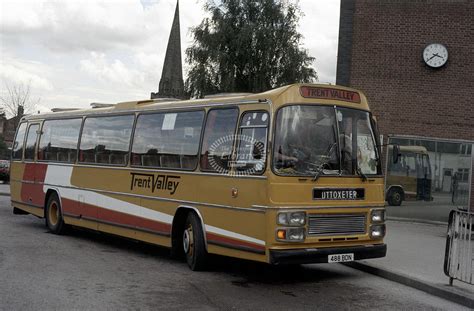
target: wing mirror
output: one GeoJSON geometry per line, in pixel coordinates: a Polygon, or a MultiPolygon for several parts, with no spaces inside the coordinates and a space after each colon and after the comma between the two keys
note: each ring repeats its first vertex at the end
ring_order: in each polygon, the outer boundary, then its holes
{"type": "Polygon", "coordinates": [[[392,156],[393,164],[397,164],[399,162],[400,154],[400,146],[398,144],[394,144],[392,150],[392,156]]]}

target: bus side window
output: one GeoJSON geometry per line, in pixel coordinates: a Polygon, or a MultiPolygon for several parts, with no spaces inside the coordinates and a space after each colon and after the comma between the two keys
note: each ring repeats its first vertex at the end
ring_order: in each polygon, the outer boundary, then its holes
{"type": "Polygon", "coordinates": [[[146,114],[139,115],[135,131],[132,150],[132,165],[148,167],[158,167],[191,170],[196,168],[198,160],[199,144],[201,136],[201,132],[204,116],[204,111],[174,112],[146,114]]]}
{"type": "Polygon", "coordinates": [[[12,155],[12,159],[15,160],[21,160],[22,158],[24,140],[26,131],[27,123],[25,122],[26,123],[21,123],[17,131],[16,137],[14,143],[13,142],[12,155]]]}
{"type": "Polygon", "coordinates": [[[39,124],[33,124],[29,126],[28,132],[25,145],[25,157],[24,155],[25,160],[34,160],[35,152],[36,148],[37,134],[39,128],[39,124]]]}
{"type": "Polygon", "coordinates": [[[412,177],[416,178],[418,177],[417,172],[417,164],[416,155],[413,153],[409,153],[406,157],[406,176],[408,177],[412,177]]]}
{"type": "Polygon", "coordinates": [[[201,151],[200,165],[202,171],[210,171],[224,173],[228,172],[230,170],[229,161],[231,160],[234,137],[239,111],[237,108],[231,108],[229,109],[213,109],[208,112],[201,151]]]}
{"type": "Polygon", "coordinates": [[[81,124],[82,124],[82,118],[75,118],[77,119],[54,120],[46,120],[43,124],[42,133],[39,144],[38,153],[38,160],[74,163],[76,159],[77,147],[81,124]]]}
{"type": "Polygon", "coordinates": [[[125,166],[128,162],[128,156],[131,134],[135,116],[133,115],[122,115],[118,116],[94,117],[89,117],[85,119],[80,143],[79,162],[88,163],[93,163],[125,166]]]}
{"type": "Polygon", "coordinates": [[[268,112],[258,111],[250,111],[243,114],[239,127],[239,134],[236,161],[233,165],[238,172],[245,172],[249,174],[258,174],[264,171],[266,160],[267,140],[268,116],[268,112]]]}

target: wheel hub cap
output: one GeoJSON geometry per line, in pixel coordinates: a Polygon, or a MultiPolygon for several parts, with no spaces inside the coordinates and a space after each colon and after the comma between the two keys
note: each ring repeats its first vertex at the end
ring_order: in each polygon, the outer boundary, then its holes
{"type": "Polygon", "coordinates": [[[193,237],[192,226],[190,225],[185,231],[184,229],[183,238],[183,245],[184,251],[186,254],[190,254],[192,253],[193,245],[193,237]]]}
{"type": "Polygon", "coordinates": [[[59,214],[59,210],[57,204],[54,202],[53,202],[50,207],[49,212],[49,217],[50,221],[53,226],[57,224],[58,222],[59,214]]]}

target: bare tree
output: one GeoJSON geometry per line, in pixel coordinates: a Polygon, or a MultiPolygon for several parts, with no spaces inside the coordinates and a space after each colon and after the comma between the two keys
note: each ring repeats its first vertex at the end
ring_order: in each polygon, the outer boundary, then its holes
{"type": "Polygon", "coordinates": [[[1,108],[5,114],[9,117],[15,117],[21,114],[29,114],[34,112],[36,107],[40,103],[40,98],[32,99],[31,96],[31,80],[27,83],[23,83],[11,84],[5,81],[3,82],[5,89],[1,91],[0,98],[0,102],[1,108]]]}

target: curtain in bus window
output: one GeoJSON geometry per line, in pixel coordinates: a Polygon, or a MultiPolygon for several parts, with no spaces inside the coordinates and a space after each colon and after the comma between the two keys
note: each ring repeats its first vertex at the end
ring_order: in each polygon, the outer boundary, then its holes
{"type": "Polygon", "coordinates": [[[364,111],[354,109],[337,107],[337,112],[338,126],[340,134],[339,137],[341,149],[342,170],[343,174],[377,174],[378,167],[378,159],[373,132],[371,126],[369,113],[364,111]]]}
{"type": "Polygon", "coordinates": [[[27,137],[25,145],[25,157],[24,155],[25,160],[34,160],[35,151],[36,147],[37,136],[37,132],[39,128],[39,124],[34,124],[29,126],[27,137]]]}
{"type": "Polygon", "coordinates": [[[197,165],[198,152],[202,126],[204,115],[204,111],[193,111],[191,112],[177,112],[146,114],[140,115],[138,118],[134,136],[132,151],[132,165],[151,167],[156,167],[180,169],[193,170],[197,165]]]}
{"type": "Polygon", "coordinates": [[[15,140],[13,144],[12,153],[12,159],[19,160],[21,160],[23,151],[23,144],[26,131],[26,129],[27,123],[21,123],[19,127],[16,136],[15,140]]]}
{"type": "Polygon", "coordinates": [[[77,150],[77,146],[82,119],[78,118],[79,119],[47,120],[44,122],[38,150],[38,160],[65,162],[71,163],[75,162],[77,150]]]}
{"type": "Polygon", "coordinates": [[[211,171],[223,173],[227,173],[230,169],[229,162],[231,160],[234,137],[239,111],[237,108],[232,108],[228,109],[214,109],[209,111],[205,128],[200,161],[201,170],[206,171],[211,171]]]}
{"type": "Polygon", "coordinates": [[[128,162],[128,155],[130,140],[134,119],[134,115],[121,115],[123,116],[91,117],[85,119],[81,139],[79,157],[79,162],[115,165],[126,165],[128,162]]]}
{"type": "Polygon", "coordinates": [[[357,121],[357,159],[358,165],[362,173],[367,174],[377,174],[377,162],[376,149],[373,137],[371,130],[370,121],[368,118],[362,117],[357,121]]]}
{"type": "Polygon", "coordinates": [[[268,112],[245,112],[241,120],[238,142],[237,154],[235,163],[232,164],[237,172],[245,174],[258,174],[264,171],[266,159],[266,145],[268,121],[268,112]]]}

